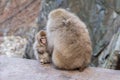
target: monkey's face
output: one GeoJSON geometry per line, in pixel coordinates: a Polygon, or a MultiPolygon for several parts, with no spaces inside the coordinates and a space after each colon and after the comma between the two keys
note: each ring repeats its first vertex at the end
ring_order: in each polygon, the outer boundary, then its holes
{"type": "Polygon", "coordinates": [[[48,44],[47,43],[46,37],[42,37],[39,39],[39,43],[42,43],[44,45],[48,44]]]}
{"type": "Polygon", "coordinates": [[[38,32],[36,36],[36,39],[39,44],[41,44],[46,45],[47,43],[46,32],[42,30],[38,32]]]}
{"type": "Polygon", "coordinates": [[[47,45],[47,40],[46,36],[43,36],[39,35],[38,34],[37,39],[38,44],[43,45],[47,45]]]}

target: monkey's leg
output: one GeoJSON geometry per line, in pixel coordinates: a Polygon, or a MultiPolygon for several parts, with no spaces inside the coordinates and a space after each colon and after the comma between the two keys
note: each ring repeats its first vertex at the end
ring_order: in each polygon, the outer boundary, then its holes
{"type": "Polygon", "coordinates": [[[79,70],[81,72],[85,71],[83,70],[88,66],[82,66],[84,67],[80,67],[79,70]]]}
{"type": "Polygon", "coordinates": [[[79,69],[80,72],[83,72],[85,68],[89,67],[88,66],[87,62],[86,64],[85,62],[79,69]]]}
{"type": "Polygon", "coordinates": [[[40,55],[40,62],[43,64],[50,63],[51,62],[50,55],[46,52],[44,52],[44,53],[40,55]]]}

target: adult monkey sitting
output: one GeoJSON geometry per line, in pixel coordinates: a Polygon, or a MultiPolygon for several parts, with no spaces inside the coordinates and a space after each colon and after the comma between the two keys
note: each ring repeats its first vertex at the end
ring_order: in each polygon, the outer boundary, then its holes
{"type": "Polygon", "coordinates": [[[79,68],[82,72],[89,64],[91,60],[91,56],[92,50],[91,42],[88,31],[85,24],[75,15],[73,13],[69,12],[64,9],[56,9],[52,11],[51,11],[48,17],[47,28],[47,37],[49,53],[53,54],[52,55],[52,61],[55,66],[60,69],[63,69],[70,70],[79,68]]]}

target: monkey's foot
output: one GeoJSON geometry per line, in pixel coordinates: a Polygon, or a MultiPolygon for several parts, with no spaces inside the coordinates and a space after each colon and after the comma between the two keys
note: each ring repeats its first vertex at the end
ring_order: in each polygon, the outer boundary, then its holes
{"type": "Polygon", "coordinates": [[[80,67],[79,70],[81,72],[83,72],[86,67],[80,67]]]}
{"type": "Polygon", "coordinates": [[[40,61],[41,64],[45,64],[50,63],[50,61],[44,60],[43,59],[41,60],[40,61]]]}
{"type": "Polygon", "coordinates": [[[43,64],[51,63],[50,62],[50,60],[45,58],[44,59],[40,59],[40,63],[43,64]]]}
{"type": "Polygon", "coordinates": [[[50,57],[48,53],[42,53],[44,54],[40,55],[40,62],[43,64],[50,63],[50,57]]]}

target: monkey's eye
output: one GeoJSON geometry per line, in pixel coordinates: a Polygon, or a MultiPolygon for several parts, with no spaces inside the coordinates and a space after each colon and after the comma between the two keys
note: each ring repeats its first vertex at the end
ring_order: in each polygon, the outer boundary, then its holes
{"type": "Polygon", "coordinates": [[[39,39],[39,42],[42,43],[42,41],[43,40],[39,39]]]}

